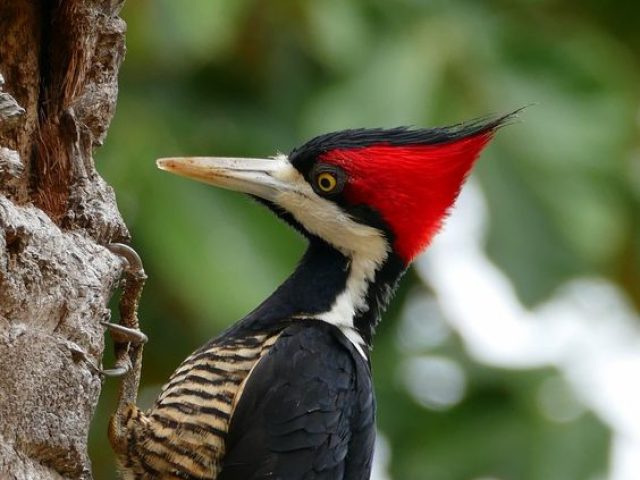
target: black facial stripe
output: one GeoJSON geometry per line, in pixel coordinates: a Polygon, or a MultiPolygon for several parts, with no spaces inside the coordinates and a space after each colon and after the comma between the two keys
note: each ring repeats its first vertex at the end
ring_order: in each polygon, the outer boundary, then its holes
{"type": "Polygon", "coordinates": [[[383,233],[388,243],[392,246],[395,239],[395,236],[388,224],[377,210],[367,205],[362,204],[356,205],[351,205],[347,203],[343,196],[342,196],[335,199],[334,200],[341,208],[349,214],[349,216],[359,223],[367,225],[379,230],[383,233]]]}
{"type": "MultiPolygon", "coordinates": [[[[330,200],[338,205],[355,221],[362,224],[368,225],[381,231],[389,245],[392,246],[395,239],[394,233],[378,211],[373,208],[363,204],[359,205],[352,205],[348,204],[342,195],[338,195],[330,200]]],[[[275,215],[307,238],[312,239],[316,237],[311,233],[299,222],[295,218],[292,214],[273,202],[261,198],[256,196],[251,197],[271,210],[275,215]]]]}
{"type": "Polygon", "coordinates": [[[261,198],[257,196],[251,195],[253,199],[270,209],[275,215],[297,231],[307,238],[313,237],[312,236],[301,223],[296,220],[293,215],[282,207],[268,200],[261,198]]]}

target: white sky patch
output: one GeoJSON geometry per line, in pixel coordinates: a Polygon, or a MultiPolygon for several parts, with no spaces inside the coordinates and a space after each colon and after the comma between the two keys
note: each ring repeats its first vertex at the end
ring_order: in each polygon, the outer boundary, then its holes
{"type": "Polygon", "coordinates": [[[640,474],[640,320],[621,291],[607,280],[597,278],[577,279],[567,283],[548,301],[530,311],[521,304],[509,279],[487,257],[482,248],[486,227],[487,213],[482,193],[476,184],[468,182],[463,191],[454,214],[449,219],[443,232],[437,237],[428,251],[416,263],[419,274],[433,287],[446,318],[461,336],[470,354],[479,362],[505,368],[531,368],[551,365],[557,367],[578,398],[612,428],[613,434],[610,469],[606,480],[638,480],[640,474]]]}

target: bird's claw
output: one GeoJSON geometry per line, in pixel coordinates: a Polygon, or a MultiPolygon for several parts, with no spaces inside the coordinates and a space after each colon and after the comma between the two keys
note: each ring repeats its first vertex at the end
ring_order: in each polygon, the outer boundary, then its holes
{"type": "Polygon", "coordinates": [[[94,367],[99,374],[109,377],[121,377],[125,375],[130,372],[132,367],[129,361],[126,364],[118,365],[118,363],[115,364],[114,368],[108,369],[99,369],[96,367],[94,367]]]}
{"type": "Polygon", "coordinates": [[[139,329],[126,327],[122,325],[103,321],[99,322],[109,330],[112,340],[116,343],[126,343],[136,345],[142,345],[148,341],[148,337],[141,331],[139,329]]]}
{"type": "Polygon", "coordinates": [[[141,258],[134,249],[127,245],[119,243],[113,243],[106,246],[106,248],[126,262],[126,267],[127,273],[131,274],[137,277],[146,278],[141,258]]]}
{"type": "Polygon", "coordinates": [[[121,285],[122,294],[119,302],[120,318],[120,323],[101,322],[108,330],[113,341],[116,360],[113,368],[107,369],[93,368],[101,374],[112,377],[126,376],[121,387],[122,403],[129,401],[135,401],[140,372],[142,349],[148,338],[139,328],[137,313],[138,304],[146,278],[142,262],[136,251],[128,245],[113,243],[105,247],[122,260],[125,273],[124,279],[121,285]]]}
{"type": "Polygon", "coordinates": [[[85,351],[76,346],[69,346],[73,357],[77,361],[81,360],[89,366],[91,370],[98,374],[111,377],[120,377],[126,375],[131,370],[131,366],[130,362],[122,361],[124,362],[117,362],[113,369],[103,369],[95,365],[93,361],[88,356],[85,351]]]}

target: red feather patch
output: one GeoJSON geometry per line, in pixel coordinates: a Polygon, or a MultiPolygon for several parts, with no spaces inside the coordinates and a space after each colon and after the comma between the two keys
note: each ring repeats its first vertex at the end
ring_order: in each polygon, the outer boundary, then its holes
{"type": "Polygon", "coordinates": [[[395,235],[394,249],[407,264],[426,247],[437,232],[458,195],[462,185],[472,166],[482,150],[492,138],[493,130],[448,143],[432,145],[409,145],[401,146],[381,145],[359,148],[330,151],[322,155],[322,161],[341,167],[349,176],[344,191],[345,197],[351,204],[365,204],[375,208],[389,225],[395,235]]]}

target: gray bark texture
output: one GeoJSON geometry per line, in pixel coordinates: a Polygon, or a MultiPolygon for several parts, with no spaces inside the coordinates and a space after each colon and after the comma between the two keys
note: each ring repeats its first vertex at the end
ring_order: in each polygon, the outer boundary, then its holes
{"type": "Polygon", "coordinates": [[[87,450],[88,427],[101,389],[101,378],[92,365],[100,366],[104,345],[104,330],[99,321],[109,320],[108,304],[124,267],[120,259],[105,248],[109,243],[126,241],[129,235],[116,206],[114,193],[95,170],[92,154],[103,142],[116,105],[118,71],[124,56],[125,24],[118,16],[122,0],[0,0],[0,231],[0,479],[92,479],[87,450]]]}

